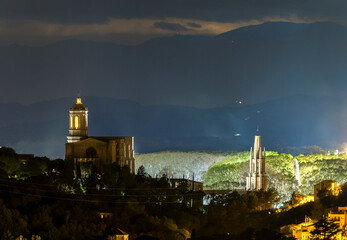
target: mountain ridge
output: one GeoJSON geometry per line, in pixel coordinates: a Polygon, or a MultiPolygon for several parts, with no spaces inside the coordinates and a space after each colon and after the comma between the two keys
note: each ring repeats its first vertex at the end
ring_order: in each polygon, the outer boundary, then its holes
{"type": "MultiPolygon", "coordinates": [[[[159,105],[155,106],[145,106],[131,101],[99,97],[83,97],[83,102],[89,110],[89,136],[135,136],[135,151],[144,153],[168,150],[186,151],[191,150],[247,150],[252,143],[254,135],[258,134],[262,136],[264,144],[269,149],[274,150],[281,149],[286,146],[298,146],[319,145],[326,148],[340,146],[344,141],[346,125],[344,120],[347,114],[344,109],[345,103],[337,98],[299,95],[253,105],[243,105],[232,107],[202,109],[189,107],[159,105]],[[321,106],[325,108],[323,115],[321,106]],[[337,118],[331,118],[334,113],[337,118]],[[255,130],[259,128],[259,133],[255,130]]],[[[7,111],[7,117],[0,119],[0,145],[12,146],[19,152],[32,152],[39,155],[64,156],[64,146],[68,132],[68,112],[74,101],[73,97],[53,100],[40,102],[26,106],[9,104],[0,104],[0,112],[7,111]]]]}
{"type": "Polygon", "coordinates": [[[137,46],[121,46],[113,43],[81,40],[66,40],[42,47],[0,46],[0,73],[4,82],[0,91],[0,102],[17,101],[24,103],[70,96],[78,92],[88,95],[100,95],[128,99],[148,105],[159,103],[175,105],[187,105],[207,108],[226,105],[233,105],[237,99],[243,99],[252,104],[288,95],[312,93],[319,96],[323,89],[331,95],[345,95],[338,90],[345,88],[344,77],[347,73],[347,45],[347,32],[343,26],[332,27],[331,23],[297,24],[293,23],[265,23],[265,24],[240,28],[214,37],[181,35],[154,39],[137,46]],[[289,25],[298,33],[288,38],[277,31],[286,33],[289,25]],[[313,31],[302,31],[303,26],[313,31]],[[253,32],[257,32],[258,38],[255,38],[253,32]],[[323,37],[316,37],[319,32],[323,37]],[[272,35],[279,35],[275,39],[272,35]]]}

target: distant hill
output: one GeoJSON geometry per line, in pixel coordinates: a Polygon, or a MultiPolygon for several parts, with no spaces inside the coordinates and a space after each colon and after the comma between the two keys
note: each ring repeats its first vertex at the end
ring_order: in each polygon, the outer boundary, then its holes
{"type": "Polygon", "coordinates": [[[277,98],[299,94],[345,96],[343,91],[347,86],[345,79],[347,72],[347,28],[331,23],[298,24],[281,22],[277,23],[272,22],[259,25],[240,28],[214,37],[179,35],[153,39],[137,46],[122,46],[111,43],[75,40],[66,40],[43,47],[29,47],[16,45],[0,46],[0,74],[2,84],[0,90],[0,102],[32,100],[38,102],[44,99],[55,99],[64,96],[72,96],[81,90],[83,95],[100,96],[108,96],[116,98],[127,99],[149,105],[160,103],[176,105],[186,105],[202,107],[233,106],[237,99],[242,99],[247,103],[258,103],[277,98]]]}
{"type": "MultiPolygon", "coordinates": [[[[347,127],[345,103],[336,98],[326,97],[316,97],[301,95],[297,95],[254,105],[241,105],[237,107],[232,107],[201,109],[197,108],[165,105],[145,106],[129,101],[100,97],[86,97],[82,99],[89,110],[89,135],[100,136],[111,136],[124,135],[135,136],[135,151],[141,153],[168,150],[194,151],[203,150],[248,150],[253,143],[255,134],[261,134],[264,147],[270,150],[278,150],[295,154],[300,153],[297,148],[285,148],[289,146],[300,147],[300,146],[319,145],[326,148],[335,147],[346,141],[347,127]],[[259,132],[255,131],[259,127],[259,132]]],[[[12,146],[19,152],[33,153],[53,157],[64,156],[64,146],[68,132],[68,111],[76,99],[65,98],[49,101],[44,101],[29,105],[23,105],[12,103],[0,104],[0,145],[12,146]]],[[[303,149],[304,153],[310,153],[309,149],[303,149]]]]}
{"type": "Polygon", "coordinates": [[[347,140],[347,116],[345,90],[347,86],[347,28],[330,23],[297,24],[280,22],[244,27],[213,37],[180,35],[153,39],[137,46],[122,46],[111,43],[73,40],[62,41],[43,47],[31,47],[15,45],[0,46],[0,145],[14,146],[19,151],[54,157],[63,156],[68,124],[68,111],[75,99],[59,97],[75,95],[82,90],[83,100],[90,109],[90,135],[135,135],[135,150],[141,153],[168,150],[245,150],[251,147],[255,133],[262,135],[264,146],[271,149],[298,154],[297,147],[316,145],[326,148],[339,147],[347,140]],[[14,102],[22,102],[27,99],[36,100],[34,104],[22,105],[14,102]],[[237,105],[235,100],[242,100],[245,104],[237,105]],[[45,102],[41,99],[54,99],[45,102]]]}

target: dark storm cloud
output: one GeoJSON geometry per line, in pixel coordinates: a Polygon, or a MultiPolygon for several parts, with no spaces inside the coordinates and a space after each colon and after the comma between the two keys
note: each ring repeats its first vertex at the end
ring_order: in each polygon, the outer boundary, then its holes
{"type": "Polygon", "coordinates": [[[244,21],[272,16],[290,17],[294,15],[300,18],[307,19],[327,19],[339,21],[343,21],[346,19],[347,5],[347,1],[337,0],[332,1],[320,0],[283,0],[281,1],[275,0],[178,0],[174,1],[170,0],[103,0],[76,0],[72,1],[68,0],[53,1],[41,0],[4,0],[0,2],[0,19],[13,20],[35,20],[47,22],[85,24],[106,22],[110,18],[141,18],[164,19],[169,17],[180,18],[194,19],[223,22],[244,21]]]}
{"type": "Polygon", "coordinates": [[[164,30],[179,32],[182,31],[187,31],[188,29],[180,24],[175,23],[161,22],[156,22],[152,25],[156,28],[158,28],[164,30]]]}
{"type": "Polygon", "coordinates": [[[194,28],[200,28],[203,27],[199,24],[193,22],[189,22],[188,21],[187,26],[194,28]]]}

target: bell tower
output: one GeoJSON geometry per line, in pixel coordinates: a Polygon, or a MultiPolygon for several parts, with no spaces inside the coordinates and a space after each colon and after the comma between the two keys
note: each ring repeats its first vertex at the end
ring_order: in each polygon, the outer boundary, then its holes
{"type": "Polygon", "coordinates": [[[70,109],[69,114],[69,134],[67,137],[67,142],[70,143],[76,142],[88,137],[88,109],[84,106],[80,97],[77,97],[76,102],[70,109]]]}
{"type": "Polygon", "coordinates": [[[261,137],[259,136],[255,136],[254,145],[254,149],[251,148],[250,153],[250,171],[248,176],[246,179],[246,190],[255,191],[262,189],[266,190],[266,186],[267,178],[265,168],[265,147],[262,151],[261,137]]]}

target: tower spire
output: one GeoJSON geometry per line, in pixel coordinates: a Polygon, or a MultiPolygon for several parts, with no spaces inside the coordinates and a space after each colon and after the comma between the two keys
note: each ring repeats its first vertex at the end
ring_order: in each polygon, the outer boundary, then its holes
{"type": "Polygon", "coordinates": [[[70,117],[69,134],[67,138],[67,142],[69,143],[79,141],[87,137],[88,135],[88,109],[83,105],[82,100],[80,96],[77,96],[76,101],[76,102],[70,109],[69,113],[70,117]]]}
{"type": "Polygon", "coordinates": [[[251,190],[251,191],[255,190],[266,189],[266,182],[265,161],[265,147],[263,151],[262,149],[261,136],[255,136],[254,142],[254,146],[253,150],[251,147],[250,160],[250,167],[249,174],[246,180],[246,190],[251,190]]]}

